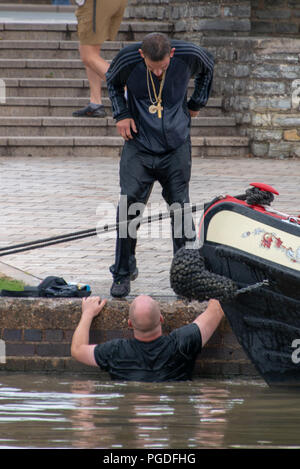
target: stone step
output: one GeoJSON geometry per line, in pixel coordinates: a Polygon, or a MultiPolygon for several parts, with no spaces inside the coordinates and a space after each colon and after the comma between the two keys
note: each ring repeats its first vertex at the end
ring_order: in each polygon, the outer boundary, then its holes
{"type": "MultiPolygon", "coordinates": [[[[33,97],[8,97],[5,103],[0,105],[0,116],[13,117],[13,116],[32,117],[48,117],[53,116],[66,117],[70,117],[74,111],[87,105],[87,98],[71,98],[41,97],[37,98],[33,97]]],[[[221,116],[223,112],[221,106],[222,98],[211,98],[208,102],[207,106],[201,110],[201,117],[216,117],[221,116]]],[[[111,103],[109,98],[103,98],[103,104],[110,116],[111,114],[111,103]]]]}
{"type": "MultiPolygon", "coordinates": [[[[17,136],[32,137],[56,137],[83,136],[88,137],[111,136],[118,136],[114,119],[110,118],[75,118],[71,117],[67,118],[59,117],[0,117],[0,136],[9,137],[17,136]]],[[[225,117],[200,117],[192,119],[191,136],[215,136],[217,132],[217,136],[236,136],[236,131],[235,120],[230,117],[225,117]]]]}
{"type": "MultiPolygon", "coordinates": [[[[119,157],[123,146],[123,139],[120,137],[113,137],[103,136],[101,137],[0,137],[0,156],[12,157],[19,156],[78,156],[85,157],[96,156],[119,157]]],[[[192,157],[227,157],[238,158],[248,156],[249,152],[248,143],[248,139],[244,137],[192,137],[192,157]]]]}
{"type": "Polygon", "coordinates": [[[23,5],[19,5],[19,3],[25,4],[24,7],[30,7],[30,10],[33,6],[37,6],[39,9],[44,6],[50,6],[51,4],[51,0],[13,0],[9,3],[5,0],[0,0],[0,4],[4,4],[2,5],[7,7],[20,9],[23,5]]]}
{"type": "MultiPolygon", "coordinates": [[[[42,78],[11,78],[1,77],[5,84],[6,90],[6,97],[10,97],[14,98],[19,97],[39,97],[43,98],[48,97],[68,97],[89,98],[89,83],[87,79],[82,79],[73,78],[68,79],[42,78]]],[[[102,81],[102,96],[108,96],[106,83],[102,81]]],[[[191,79],[188,89],[188,94],[190,95],[194,88],[194,81],[191,79]]]]}
{"type": "Polygon", "coordinates": [[[86,73],[84,65],[80,59],[68,60],[48,59],[50,60],[34,59],[28,59],[0,59],[0,69],[3,77],[12,78],[18,77],[29,78],[86,78],[86,73]]]}
{"type": "MultiPolygon", "coordinates": [[[[64,60],[73,59],[80,59],[78,48],[78,41],[68,41],[26,40],[28,41],[20,40],[0,40],[0,59],[39,59],[43,60],[66,59],[64,60]]],[[[129,42],[115,41],[108,42],[108,41],[101,46],[101,55],[107,60],[111,60],[117,53],[122,48],[129,44],[129,42]]]]}
{"type": "MultiPolygon", "coordinates": [[[[9,22],[1,23],[1,16],[0,19],[0,36],[2,40],[12,41],[13,40],[56,41],[78,41],[77,30],[77,24],[76,17],[74,21],[66,23],[54,23],[40,22],[36,23],[16,22],[9,22]]],[[[116,39],[118,41],[141,41],[146,34],[154,31],[168,34],[172,32],[173,28],[172,23],[148,21],[135,21],[125,22],[125,21],[121,23],[116,39]]]]}
{"type": "MultiPolygon", "coordinates": [[[[4,77],[3,79],[5,83],[7,97],[49,97],[60,97],[89,98],[89,83],[87,79],[70,79],[24,78],[8,78],[4,77]]],[[[107,90],[105,82],[102,85],[102,95],[107,97],[107,90]]]]}
{"type": "MultiPolygon", "coordinates": [[[[110,117],[103,119],[84,119],[72,118],[72,112],[86,105],[89,97],[89,86],[84,66],[78,54],[77,20],[64,23],[44,22],[28,23],[19,21],[2,23],[0,15],[0,75],[6,86],[6,102],[0,105],[0,156],[68,156],[119,156],[123,145],[123,140],[117,134],[114,120],[110,117]]],[[[201,110],[200,117],[192,120],[191,132],[192,138],[192,154],[196,157],[244,157],[249,155],[248,139],[237,135],[237,129],[234,119],[223,115],[222,106],[222,99],[213,95],[206,107],[201,110]]],[[[118,51],[130,42],[141,40],[148,32],[157,31],[169,33],[173,30],[169,23],[148,21],[124,21],[121,25],[116,41],[103,44],[101,55],[111,61],[118,51]]],[[[103,82],[103,104],[111,117],[111,103],[107,96],[106,86],[103,82]]],[[[193,90],[194,83],[191,79],[189,93],[193,90]]]]}

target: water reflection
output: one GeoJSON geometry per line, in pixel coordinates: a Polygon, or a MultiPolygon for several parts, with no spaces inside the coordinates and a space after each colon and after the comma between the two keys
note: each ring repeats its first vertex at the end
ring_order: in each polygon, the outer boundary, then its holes
{"type": "Polygon", "coordinates": [[[0,374],[0,448],[80,448],[167,449],[271,447],[299,447],[298,431],[300,420],[299,400],[296,393],[289,394],[271,390],[261,381],[201,381],[186,383],[124,383],[102,382],[85,376],[79,379],[73,375],[5,374],[0,374]]]}
{"type": "Polygon", "coordinates": [[[243,405],[238,407],[235,406],[228,415],[227,422],[227,430],[224,436],[224,446],[235,448],[266,448],[271,449],[276,448],[287,449],[291,448],[300,449],[300,403],[299,390],[272,389],[268,388],[261,389],[257,388],[255,392],[251,389],[246,391],[243,405]]]}
{"type": "Polygon", "coordinates": [[[96,382],[89,381],[84,383],[75,382],[71,388],[75,396],[80,392],[86,395],[86,399],[80,399],[76,401],[76,411],[72,413],[71,419],[73,430],[79,430],[72,445],[82,448],[161,448],[196,448],[200,445],[207,447],[218,447],[222,443],[226,409],[224,407],[224,401],[229,395],[228,391],[207,386],[200,387],[193,384],[181,383],[176,385],[129,383],[100,384],[96,382]],[[110,394],[104,394],[108,387],[112,388],[110,394]]]}

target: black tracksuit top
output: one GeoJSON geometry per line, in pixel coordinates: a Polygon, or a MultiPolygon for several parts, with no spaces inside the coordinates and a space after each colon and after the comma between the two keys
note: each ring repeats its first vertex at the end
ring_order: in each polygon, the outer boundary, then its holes
{"type": "MultiPolygon", "coordinates": [[[[190,134],[190,120],[189,109],[197,111],[207,104],[212,84],[214,61],[212,55],[204,49],[194,44],[179,40],[171,40],[171,47],[176,49],[174,55],[167,70],[162,95],[162,118],[158,118],[157,113],[153,114],[149,112],[150,101],[147,83],[147,71],[145,63],[139,52],[142,43],[136,43],[122,49],[113,60],[106,76],[109,95],[112,104],[113,116],[117,122],[126,118],[134,119],[138,132],[134,136],[134,140],[141,145],[145,150],[156,154],[168,152],[178,147],[186,141],[190,134]],[[191,78],[195,78],[195,87],[191,97],[187,102],[187,93],[188,83],[191,78]],[[127,97],[124,96],[124,86],[127,86],[127,97]]],[[[152,74],[158,95],[160,83],[156,76],[152,74]]],[[[151,99],[155,98],[150,81],[151,99]]]]}

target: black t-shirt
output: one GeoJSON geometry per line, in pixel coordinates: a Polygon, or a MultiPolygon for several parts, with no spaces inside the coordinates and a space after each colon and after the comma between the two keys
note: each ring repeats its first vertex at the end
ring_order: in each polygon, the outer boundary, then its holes
{"type": "Polygon", "coordinates": [[[170,381],[182,381],[191,379],[191,377],[197,354],[201,351],[202,345],[201,333],[198,326],[194,323],[176,329],[166,336],[162,336],[155,340],[150,342],[143,342],[136,339],[115,339],[102,344],[97,345],[94,350],[94,354],[96,362],[101,369],[108,371],[112,379],[119,380],[153,382],[170,381]]]}

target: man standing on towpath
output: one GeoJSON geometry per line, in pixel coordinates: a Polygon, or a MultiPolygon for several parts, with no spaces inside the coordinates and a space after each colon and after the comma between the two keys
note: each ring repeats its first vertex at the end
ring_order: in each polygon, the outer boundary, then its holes
{"type": "MultiPolygon", "coordinates": [[[[117,222],[134,220],[137,214],[128,215],[131,204],[146,204],[155,181],[162,185],[162,195],[169,207],[176,205],[182,208],[189,204],[189,184],[191,172],[191,152],[190,131],[191,117],[196,117],[200,109],[207,104],[212,84],[214,61],[210,53],[195,44],[179,40],[171,40],[162,33],[151,33],[140,43],[130,45],[121,50],[114,59],[106,75],[107,85],[118,132],[125,140],[120,162],[120,190],[121,194],[117,216],[117,222]],[[192,77],[196,78],[192,96],[187,100],[188,83],[192,77]]],[[[135,256],[136,234],[118,229],[115,256],[115,263],[109,268],[114,277],[110,295],[116,297],[126,297],[130,291],[130,281],[136,278],[138,273],[135,256]]],[[[183,232],[182,227],[190,225],[183,220],[183,211],[179,231],[171,215],[173,248],[173,253],[183,246],[191,235],[183,232]]]]}

